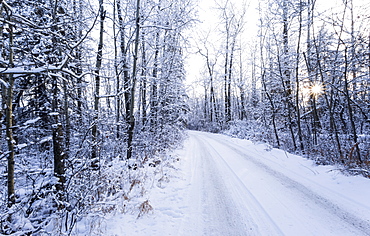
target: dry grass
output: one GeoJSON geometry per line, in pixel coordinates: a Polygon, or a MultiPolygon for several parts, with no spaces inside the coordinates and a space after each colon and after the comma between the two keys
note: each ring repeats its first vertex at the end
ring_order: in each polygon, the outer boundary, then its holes
{"type": "Polygon", "coordinates": [[[139,213],[137,218],[139,218],[144,215],[149,213],[149,212],[153,211],[153,207],[150,205],[149,200],[144,201],[141,205],[140,203],[139,209],[139,213]]]}

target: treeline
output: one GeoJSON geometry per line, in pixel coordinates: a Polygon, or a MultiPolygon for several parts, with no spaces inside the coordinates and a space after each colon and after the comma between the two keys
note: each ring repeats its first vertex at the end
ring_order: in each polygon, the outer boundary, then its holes
{"type": "MultiPolygon", "coordinates": [[[[176,147],[182,140],[188,110],[183,82],[185,75],[183,57],[184,31],[191,22],[193,5],[191,1],[160,0],[156,1],[136,0],[110,2],[102,0],[93,2],[82,0],[55,0],[51,1],[37,0],[2,0],[0,4],[0,69],[1,99],[0,120],[1,124],[0,141],[0,184],[5,187],[0,189],[0,234],[18,233],[24,235],[69,234],[81,217],[92,211],[98,215],[115,210],[125,212],[131,198],[143,196],[145,192],[146,168],[160,168],[174,160],[165,155],[167,149],[176,147]]],[[[140,209],[150,209],[149,201],[143,201],[140,209]]]]}
{"type": "Polygon", "coordinates": [[[251,34],[243,23],[250,20],[244,10],[227,0],[218,5],[219,21],[216,30],[221,40],[219,45],[212,43],[210,33],[202,35],[199,40],[199,53],[203,56],[205,64],[203,78],[200,82],[204,90],[201,96],[196,96],[192,105],[198,115],[191,117],[190,128],[217,132],[224,132],[234,135],[268,143],[275,147],[280,148],[316,159],[318,163],[327,164],[339,163],[351,171],[369,176],[370,146],[370,55],[369,3],[364,3],[357,7],[352,0],[329,4],[330,10],[314,0],[270,0],[260,2],[257,10],[259,14],[258,33],[253,44],[246,45],[243,40],[251,34]]]}

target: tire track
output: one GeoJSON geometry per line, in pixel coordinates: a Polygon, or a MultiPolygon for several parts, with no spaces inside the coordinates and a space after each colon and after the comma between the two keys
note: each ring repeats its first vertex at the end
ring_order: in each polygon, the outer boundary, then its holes
{"type": "MultiPolygon", "coordinates": [[[[227,219],[221,220],[227,228],[219,228],[218,231],[212,230],[204,235],[284,235],[277,225],[254,196],[216,150],[207,140],[202,137],[197,136],[193,136],[202,146],[204,151],[203,154],[207,153],[209,155],[203,156],[209,177],[212,181],[214,186],[218,186],[218,187],[213,196],[218,196],[216,202],[224,206],[218,210],[219,217],[227,219]],[[236,184],[237,181],[238,188],[238,195],[241,196],[237,199],[232,199],[230,195],[228,196],[224,194],[231,190],[226,186],[236,184]],[[220,174],[222,171],[224,175],[232,176],[231,181],[226,182],[220,174]],[[227,167],[227,171],[225,174],[225,168],[221,168],[219,164],[211,162],[218,160],[222,162],[223,167],[227,167]],[[222,191],[223,196],[220,198],[221,194],[219,193],[222,191]],[[244,223],[240,223],[241,219],[244,223]],[[243,212],[239,212],[243,209],[243,212]]],[[[206,199],[210,197],[210,196],[205,195],[206,199]]],[[[209,189],[209,185],[204,187],[209,189]]],[[[236,196],[235,192],[232,196],[236,196]]]]}
{"type": "MultiPolygon", "coordinates": [[[[370,235],[370,223],[343,209],[339,206],[333,203],[328,199],[324,198],[305,186],[281,173],[274,170],[265,164],[259,161],[255,158],[245,153],[245,150],[241,150],[242,148],[235,144],[227,143],[223,140],[217,139],[208,135],[200,135],[205,139],[209,139],[218,143],[217,147],[221,147],[219,146],[222,145],[228,148],[236,153],[251,163],[279,181],[288,191],[292,192],[296,192],[302,198],[307,200],[307,202],[325,210],[332,215],[333,218],[336,218],[343,223],[342,226],[346,228],[350,231],[353,231],[354,235],[370,235]]],[[[228,164],[226,160],[221,156],[223,155],[218,154],[223,160],[230,170],[231,168],[228,164]]],[[[208,141],[209,146],[213,147],[214,145],[208,141]]],[[[243,183],[242,179],[239,181],[243,183]]],[[[248,189],[247,185],[245,189],[248,189]]]]}

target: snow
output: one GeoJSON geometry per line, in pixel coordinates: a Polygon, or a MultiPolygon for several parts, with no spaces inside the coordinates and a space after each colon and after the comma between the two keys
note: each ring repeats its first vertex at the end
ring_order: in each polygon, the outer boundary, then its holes
{"type": "Polygon", "coordinates": [[[45,137],[41,140],[39,141],[39,145],[40,144],[51,141],[52,140],[52,136],[48,136],[46,137],[45,137]]]}
{"type": "Polygon", "coordinates": [[[40,119],[41,121],[41,117],[37,117],[37,118],[29,120],[24,123],[25,127],[27,125],[29,125],[33,124],[39,121],[40,119]]]}
{"type": "MultiPolygon", "coordinates": [[[[176,167],[178,169],[169,174],[167,180],[153,184],[148,202],[154,208],[142,216],[128,212],[123,214],[106,215],[104,220],[98,223],[102,235],[247,235],[370,235],[370,180],[360,176],[345,176],[336,166],[316,166],[313,161],[275,149],[270,149],[264,144],[254,144],[248,141],[217,134],[189,131],[189,137],[182,149],[175,152],[181,158],[176,167]]],[[[79,233],[84,235],[88,234],[81,226],[79,233]]],[[[91,218],[91,224],[97,223],[91,218]]]]}
{"type": "Polygon", "coordinates": [[[19,149],[19,150],[24,148],[28,146],[27,144],[20,144],[16,145],[17,149],[19,149]]]}

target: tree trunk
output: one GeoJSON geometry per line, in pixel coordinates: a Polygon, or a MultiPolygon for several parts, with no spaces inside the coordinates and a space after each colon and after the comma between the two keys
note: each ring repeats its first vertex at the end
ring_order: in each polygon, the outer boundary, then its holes
{"type": "Polygon", "coordinates": [[[266,95],[269,101],[271,107],[272,113],[272,121],[274,133],[276,141],[277,147],[280,148],[280,141],[276,125],[276,113],[275,108],[274,101],[269,93],[268,94],[265,78],[265,72],[263,72],[261,78],[263,87],[266,95]]]}
{"type": "MultiPolygon", "coordinates": [[[[6,135],[8,146],[8,158],[7,156],[8,166],[7,184],[8,190],[8,206],[11,207],[15,202],[15,182],[14,178],[15,166],[15,162],[14,158],[15,154],[15,141],[13,137],[13,95],[14,79],[13,75],[8,75],[8,84],[6,100],[6,135]]],[[[9,66],[10,68],[14,67],[14,51],[13,47],[14,41],[13,30],[13,26],[9,23],[9,48],[10,52],[9,57],[9,66]]]]}
{"type": "MultiPolygon", "coordinates": [[[[61,123],[59,121],[58,116],[60,116],[56,113],[52,116],[54,116],[53,123],[53,130],[52,134],[53,142],[54,169],[54,174],[58,179],[58,181],[56,185],[56,189],[58,193],[59,200],[64,200],[64,184],[66,179],[65,178],[65,158],[66,154],[63,145],[63,132],[61,123]]],[[[56,86],[57,85],[53,85],[53,101],[54,99],[53,106],[53,112],[55,112],[56,111],[55,102],[57,95],[58,97],[58,92],[54,92],[58,90],[56,86]]],[[[56,81],[56,78],[52,78],[55,79],[56,81]]]]}
{"type": "Polygon", "coordinates": [[[218,120],[217,111],[217,106],[215,96],[213,81],[213,77],[211,77],[210,88],[210,97],[211,103],[210,101],[211,107],[211,122],[217,121],[218,120]]]}
{"type": "Polygon", "coordinates": [[[125,40],[125,23],[123,20],[123,18],[121,6],[121,1],[117,0],[117,11],[118,19],[120,30],[120,41],[121,61],[123,69],[123,85],[124,93],[125,115],[125,120],[127,125],[129,126],[130,120],[130,83],[129,68],[127,60],[128,48],[128,46],[126,49],[125,40]]]}
{"type": "MultiPolygon", "coordinates": [[[[303,153],[304,151],[304,147],[302,131],[301,127],[301,123],[299,98],[300,90],[299,71],[299,61],[301,37],[302,29],[302,13],[303,9],[299,9],[299,27],[298,38],[296,56],[296,70],[295,68],[296,76],[295,74],[296,80],[296,84],[295,103],[297,115],[297,120],[298,136],[300,145],[300,149],[303,153]]],[[[300,0],[300,7],[302,7],[302,3],[300,0]]]]}
{"type": "MultiPolygon", "coordinates": [[[[114,62],[115,75],[116,79],[116,89],[115,94],[116,92],[115,101],[115,110],[116,114],[115,118],[116,126],[116,138],[119,139],[120,137],[120,123],[121,103],[121,97],[120,93],[121,87],[121,82],[120,77],[121,79],[120,72],[120,63],[118,54],[117,39],[116,34],[117,36],[116,29],[116,10],[120,4],[120,1],[118,0],[117,3],[114,0],[113,13],[113,17],[114,17],[113,21],[113,25],[114,45],[114,53],[115,57],[114,62]]],[[[119,21],[119,28],[121,28],[121,26],[119,21]]],[[[121,34],[121,31],[118,33],[121,34]]]]}
{"type": "Polygon", "coordinates": [[[210,120],[209,118],[209,114],[208,116],[209,110],[208,97],[207,84],[205,80],[204,83],[204,112],[203,110],[204,115],[204,119],[205,121],[209,121],[210,120]]]}
{"type": "Polygon", "coordinates": [[[232,120],[231,111],[231,87],[232,75],[233,63],[234,55],[236,40],[236,36],[234,36],[231,47],[229,63],[228,68],[227,88],[227,115],[226,113],[227,118],[227,122],[231,121],[232,120]]]}
{"type": "Polygon", "coordinates": [[[145,34],[143,30],[142,35],[142,58],[143,64],[141,72],[141,96],[142,104],[141,102],[142,114],[142,125],[144,126],[146,125],[147,117],[146,108],[147,110],[147,77],[146,79],[147,67],[146,51],[145,42],[145,34]]]}
{"type": "Polygon", "coordinates": [[[287,111],[287,121],[293,145],[294,150],[296,150],[297,149],[296,142],[294,134],[293,125],[292,114],[292,110],[291,97],[292,93],[290,77],[289,59],[288,28],[288,9],[287,0],[284,0],[283,3],[283,58],[283,81],[282,81],[284,89],[284,100],[287,111]]]}
{"type": "Polygon", "coordinates": [[[93,143],[91,157],[92,161],[91,166],[93,168],[98,168],[99,166],[98,153],[98,129],[99,107],[100,85],[100,71],[102,64],[102,55],[103,43],[104,25],[105,15],[106,13],[103,7],[103,0],[99,0],[100,22],[100,27],[99,40],[97,56],[96,64],[95,69],[95,83],[94,106],[94,119],[93,117],[94,122],[92,128],[92,145],[93,143]]]}
{"type": "MultiPolygon", "coordinates": [[[[79,76],[77,79],[77,113],[80,119],[82,118],[83,101],[82,94],[82,89],[83,83],[81,75],[82,73],[82,48],[79,46],[80,47],[76,48],[76,53],[75,58],[77,63],[76,65],[76,69],[75,73],[79,76]]],[[[78,36],[76,40],[77,41],[83,37],[82,34],[83,36],[82,28],[83,30],[82,22],[83,8],[82,4],[82,0],[78,0],[78,2],[75,1],[77,0],[73,0],[73,10],[74,14],[78,17],[78,22],[75,26],[75,31],[79,32],[78,33],[78,36]]]]}
{"type": "Polygon", "coordinates": [[[226,46],[225,50],[226,50],[225,54],[224,73],[224,107],[225,105],[224,112],[225,122],[228,123],[226,122],[230,121],[228,116],[229,112],[229,107],[228,88],[228,72],[229,54],[229,30],[226,21],[226,31],[227,29],[226,35],[227,33],[226,40],[226,46]]]}
{"type": "Polygon", "coordinates": [[[135,88],[137,79],[136,74],[137,74],[137,70],[138,48],[139,44],[140,22],[140,0],[137,0],[136,13],[136,31],[135,40],[134,57],[133,64],[132,81],[130,99],[130,108],[129,121],[128,136],[127,149],[128,147],[127,154],[127,159],[129,159],[132,157],[133,147],[132,143],[134,134],[134,130],[135,122],[134,114],[135,94],[135,88]]]}
{"type": "MultiPolygon", "coordinates": [[[[65,180],[65,167],[66,151],[64,146],[65,144],[65,138],[63,135],[63,131],[61,122],[59,119],[61,109],[59,109],[58,99],[59,95],[58,82],[58,76],[51,76],[52,96],[51,108],[52,110],[52,139],[53,145],[54,167],[54,175],[58,180],[55,186],[57,192],[57,196],[59,201],[64,201],[65,199],[64,188],[65,180]]],[[[62,61],[61,60],[61,52],[58,48],[59,40],[56,36],[53,36],[52,40],[55,53],[58,59],[50,58],[50,64],[62,61]]],[[[57,11],[60,2],[56,1],[55,0],[53,10],[53,25],[52,30],[55,32],[58,32],[57,11]]],[[[66,111],[64,112],[68,113],[68,109],[69,108],[65,107],[66,111]]],[[[65,97],[65,101],[67,104],[67,95],[65,97]]],[[[63,91],[66,95],[67,91],[63,91]]],[[[66,84],[64,89],[66,90],[66,84]]]]}
{"type": "Polygon", "coordinates": [[[69,150],[71,133],[71,124],[69,112],[68,92],[68,85],[66,80],[63,80],[64,94],[64,106],[63,111],[64,109],[65,125],[65,135],[66,133],[65,142],[66,151],[68,154],[69,150]]]}
{"type": "Polygon", "coordinates": [[[158,70],[159,44],[159,29],[156,29],[157,31],[155,35],[155,43],[154,62],[152,74],[151,92],[150,99],[150,123],[151,129],[155,129],[155,128],[157,124],[158,101],[158,85],[157,80],[158,74],[158,70]]]}
{"type": "Polygon", "coordinates": [[[353,141],[353,147],[357,148],[356,149],[357,157],[360,164],[362,163],[362,160],[359,147],[358,144],[358,138],[355,124],[352,107],[351,104],[351,99],[349,93],[348,87],[349,87],[347,75],[348,71],[348,64],[347,51],[347,47],[345,50],[345,62],[344,81],[344,91],[347,103],[348,111],[348,115],[350,119],[350,123],[352,131],[353,141]]]}
{"type": "MultiPolygon", "coordinates": [[[[240,65],[239,66],[239,77],[238,86],[240,94],[240,109],[239,113],[240,115],[239,119],[242,120],[246,119],[247,118],[246,111],[246,103],[245,105],[246,100],[246,96],[245,91],[243,78],[244,76],[242,57],[242,52],[240,51],[239,57],[239,61],[240,65]]],[[[252,84],[251,88],[252,98],[252,104],[254,104],[253,101],[253,95],[255,92],[256,87],[255,84],[255,77],[254,72],[253,70],[252,77],[252,84]]],[[[252,65],[253,67],[254,70],[254,65],[252,65]]],[[[253,62],[254,64],[254,59],[253,62]]]]}

